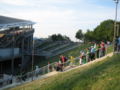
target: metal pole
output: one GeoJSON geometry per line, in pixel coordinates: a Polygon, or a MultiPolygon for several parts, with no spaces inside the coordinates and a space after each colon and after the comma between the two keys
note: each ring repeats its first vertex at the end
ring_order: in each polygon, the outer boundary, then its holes
{"type": "MultiPolygon", "coordinates": [[[[33,74],[34,65],[34,40],[32,40],[32,72],[33,74]]],[[[32,76],[32,81],[33,79],[33,75],[32,76]]]]}
{"type": "Polygon", "coordinates": [[[117,36],[119,36],[119,24],[117,24],[117,36]]]}
{"type": "Polygon", "coordinates": [[[116,29],[117,25],[117,11],[119,0],[114,0],[116,4],[115,15],[114,28],[114,36],[113,40],[114,44],[113,43],[114,51],[115,53],[115,41],[117,33],[117,27],[116,29]]]}

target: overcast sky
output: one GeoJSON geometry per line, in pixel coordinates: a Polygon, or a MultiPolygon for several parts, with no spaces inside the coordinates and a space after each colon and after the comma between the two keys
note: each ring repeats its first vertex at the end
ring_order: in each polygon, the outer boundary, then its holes
{"type": "MultiPolygon", "coordinates": [[[[35,26],[34,24],[35,30],[35,37],[46,37],[52,34],[56,34],[61,33],[61,34],[69,36],[72,40],[75,40],[75,33],[76,33],[78,29],[82,29],[84,33],[87,29],[93,30],[96,26],[100,24],[101,21],[109,19],[114,19],[115,13],[115,2],[114,4],[113,0],[0,0],[0,15],[3,15],[18,18],[29,20],[36,22],[35,26]]],[[[119,16],[120,16],[120,12],[118,12],[118,19],[120,19],[119,16]]],[[[118,7],[119,11],[120,11],[120,10],[118,7]]]]}

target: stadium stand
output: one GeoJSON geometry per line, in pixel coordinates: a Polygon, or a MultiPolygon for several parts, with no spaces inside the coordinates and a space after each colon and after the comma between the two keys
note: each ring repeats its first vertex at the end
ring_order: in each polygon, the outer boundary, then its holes
{"type": "Polygon", "coordinates": [[[26,63],[31,60],[33,44],[33,32],[34,34],[33,24],[35,24],[34,22],[26,20],[18,19],[10,17],[2,16],[0,16],[0,68],[1,66],[3,70],[0,70],[0,74],[5,73],[4,70],[5,65],[4,62],[11,62],[10,65],[6,66],[10,69],[11,69],[11,71],[12,75],[15,70],[14,71],[15,66],[14,68],[15,65],[14,65],[18,57],[20,59],[20,63],[17,64],[21,67],[19,68],[22,69],[28,65],[26,63]]]}

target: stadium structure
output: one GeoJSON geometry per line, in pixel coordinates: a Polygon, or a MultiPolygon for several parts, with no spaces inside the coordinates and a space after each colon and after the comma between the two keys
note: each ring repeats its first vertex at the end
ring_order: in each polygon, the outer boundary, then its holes
{"type": "Polygon", "coordinates": [[[9,68],[11,73],[14,73],[15,69],[15,66],[19,66],[20,68],[24,68],[27,64],[32,58],[33,41],[33,35],[34,31],[33,26],[34,22],[26,20],[18,19],[4,16],[0,16],[0,74],[4,73],[6,72],[4,72],[6,68],[9,68]],[[19,63],[14,63],[17,62],[18,59],[19,61],[19,63]],[[8,63],[6,65],[6,62],[10,62],[8,63]]]}

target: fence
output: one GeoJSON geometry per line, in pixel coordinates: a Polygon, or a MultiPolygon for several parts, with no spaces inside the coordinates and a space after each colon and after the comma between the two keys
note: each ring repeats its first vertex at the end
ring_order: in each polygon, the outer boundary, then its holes
{"type": "MultiPolygon", "coordinates": [[[[48,65],[41,68],[36,67],[36,69],[34,71],[26,73],[27,74],[16,76],[10,76],[4,79],[0,79],[0,88],[1,88],[8,85],[22,83],[27,82],[38,79],[40,77],[50,72],[52,72],[56,70],[56,66],[57,62],[53,62],[55,63],[48,64],[48,65]]],[[[83,57],[85,58],[76,57],[76,58],[72,60],[68,60],[64,63],[61,64],[63,65],[62,68],[64,70],[65,70],[78,66],[82,64],[85,64],[93,60],[90,58],[91,53],[87,53],[89,54],[85,54],[83,57]],[[81,62],[79,61],[82,60],[81,62]]],[[[100,50],[99,49],[99,53],[98,50],[96,50],[94,54],[94,61],[97,57],[98,58],[102,57],[102,54],[100,50]]],[[[108,47],[106,50],[106,54],[108,50],[107,51],[108,47]]]]}
{"type": "Polygon", "coordinates": [[[8,75],[2,74],[4,75],[0,75],[0,87],[3,87],[7,85],[12,84],[12,75],[8,75]]]}

